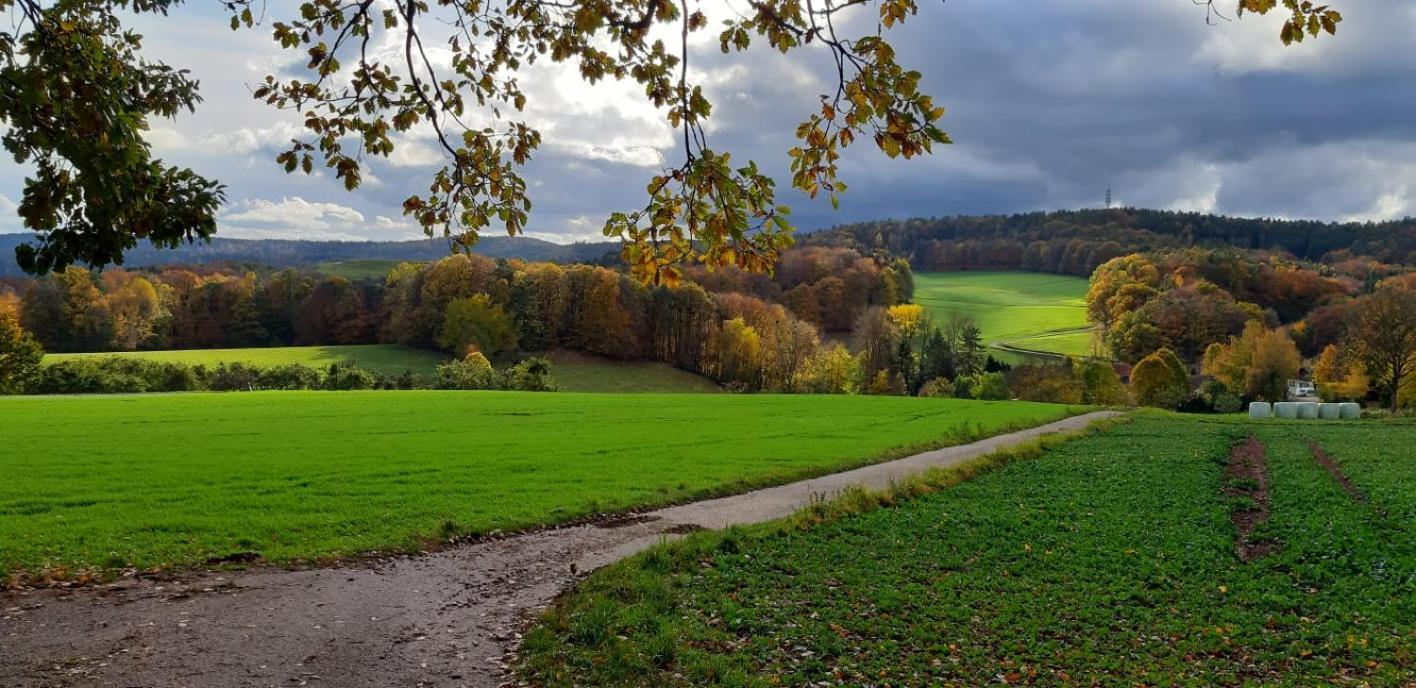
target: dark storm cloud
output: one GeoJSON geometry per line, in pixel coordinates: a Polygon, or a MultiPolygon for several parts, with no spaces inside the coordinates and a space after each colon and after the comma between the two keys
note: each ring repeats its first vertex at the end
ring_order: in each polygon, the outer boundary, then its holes
{"type": "MultiPolygon", "coordinates": [[[[755,159],[779,180],[779,199],[795,208],[795,221],[807,230],[859,219],[964,213],[995,213],[1099,205],[1108,185],[1125,204],[1243,214],[1333,219],[1398,217],[1416,213],[1416,47],[1416,9],[1402,0],[1333,0],[1346,17],[1337,35],[1285,49],[1277,42],[1277,17],[1252,17],[1210,26],[1190,0],[1060,0],[1045,2],[953,1],[923,3],[919,15],[889,34],[903,63],[924,73],[923,88],[948,109],[942,124],[957,143],[916,161],[889,160],[866,144],[850,148],[841,165],[850,188],[837,212],[790,189],[786,166],[795,127],[833,86],[834,71],[823,50],[803,50],[787,58],[766,50],[720,56],[714,40],[698,45],[692,61],[715,105],[709,142],[738,160],[755,159]]],[[[349,195],[330,177],[285,176],[270,161],[296,121],[252,102],[244,86],[289,64],[264,35],[226,32],[214,17],[195,12],[148,28],[150,44],[163,58],[194,68],[208,100],[199,114],[166,126],[160,151],[226,181],[233,201],[222,231],[401,239],[413,230],[400,218],[401,199],[425,189],[436,151],[416,140],[396,161],[370,161],[371,183],[349,195]]],[[[642,206],[645,183],[661,163],[677,161],[676,137],[642,103],[633,84],[581,86],[562,72],[543,70],[523,79],[534,101],[527,117],[545,132],[545,144],[525,171],[535,203],[530,228],[539,234],[593,239],[608,212],[642,206]]],[[[19,196],[22,170],[0,168],[0,210],[19,196]]],[[[844,32],[869,30],[863,13],[844,32]]]]}

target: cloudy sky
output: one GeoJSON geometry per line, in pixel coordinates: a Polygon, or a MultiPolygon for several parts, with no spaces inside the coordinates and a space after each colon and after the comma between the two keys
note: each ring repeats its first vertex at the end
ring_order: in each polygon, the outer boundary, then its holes
{"type": "MultiPolygon", "coordinates": [[[[921,13],[891,35],[902,63],[924,73],[924,88],[948,109],[942,123],[955,142],[923,160],[893,162],[864,144],[849,149],[842,172],[850,188],[837,211],[790,190],[785,173],[793,129],[832,86],[833,70],[825,53],[809,49],[784,57],[764,50],[722,57],[709,34],[695,45],[692,63],[715,106],[709,143],[740,158],[754,158],[778,176],[782,197],[803,229],[873,218],[1008,212],[1099,206],[1108,185],[1119,203],[1137,206],[1298,218],[1381,220],[1416,215],[1416,40],[1416,4],[1405,0],[1332,0],[1345,17],[1337,35],[1286,48],[1277,41],[1278,16],[1206,24],[1204,11],[1189,0],[922,0],[921,13]]],[[[268,29],[230,31],[215,3],[198,1],[165,19],[142,23],[151,54],[195,72],[206,100],[196,114],[154,124],[152,139],[159,156],[223,181],[230,198],[220,217],[222,236],[393,240],[420,236],[400,215],[401,199],[424,190],[438,155],[425,138],[411,137],[391,159],[371,161],[366,186],[351,194],[329,176],[285,175],[272,161],[280,145],[299,133],[298,119],[252,100],[247,87],[290,63],[269,39],[268,29]]],[[[645,180],[665,161],[676,161],[675,136],[629,84],[583,85],[572,70],[546,65],[522,75],[530,100],[525,117],[545,134],[543,146],[525,172],[535,202],[529,234],[554,240],[595,239],[607,213],[642,205],[645,180]]],[[[9,161],[0,166],[0,232],[21,230],[14,212],[25,172],[9,161]]]]}

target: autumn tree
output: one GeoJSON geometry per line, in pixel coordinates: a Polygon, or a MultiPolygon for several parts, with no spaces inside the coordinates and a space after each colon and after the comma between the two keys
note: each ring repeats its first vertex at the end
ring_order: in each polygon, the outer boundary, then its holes
{"type": "Polygon", "coordinates": [[[851,394],[859,390],[862,376],[859,358],[851,354],[844,345],[836,344],[835,346],[820,349],[808,362],[805,389],[813,393],[836,394],[851,394]]]}
{"type": "Polygon", "coordinates": [[[0,294],[0,395],[17,394],[23,391],[26,384],[37,375],[44,353],[43,349],[35,339],[20,327],[18,303],[12,295],[0,294]]]}
{"type": "Polygon", "coordinates": [[[574,325],[572,341],[577,347],[585,351],[618,358],[632,358],[637,352],[631,317],[621,298],[620,276],[615,272],[601,268],[586,268],[571,271],[572,290],[580,299],[571,303],[575,315],[571,321],[574,325]]]}
{"type": "Polygon", "coordinates": [[[856,349],[859,353],[864,376],[872,385],[879,371],[893,371],[896,363],[896,345],[899,335],[899,330],[891,319],[888,310],[882,307],[871,307],[862,313],[857,320],[853,333],[856,349]]]}
{"type": "Polygon", "coordinates": [[[1133,400],[1138,405],[1172,409],[1178,408],[1185,401],[1189,394],[1188,377],[1184,375],[1183,367],[1174,353],[1167,349],[1161,349],[1141,359],[1131,371],[1131,392],[1133,400]]]}
{"type": "Polygon", "coordinates": [[[108,308],[113,318],[114,346],[123,350],[134,350],[154,336],[155,325],[164,314],[157,290],[149,280],[139,276],[132,277],[111,288],[105,296],[108,308]]]}
{"type": "Polygon", "coordinates": [[[1239,336],[1231,337],[1227,343],[1214,343],[1206,350],[1202,363],[1202,371],[1224,383],[1229,390],[1252,399],[1279,401],[1285,397],[1287,381],[1297,376],[1301,366],[1301,357],[1296,345],[1284,330],[1266,328],[1260,323],[1251,321],[1239,336]]]}
{"type": "Polygon", "coordinates": [[[760,389],[762,372],[761,357],[762,342],[759,333],[740,317],[725,321],[710,347],[715,377],[721,381],[735,385],[748,390],[760,389]]]}
{"type": "Polygon", "coordinates": [[[538,263],[527,266],[515,274],[511,291],[512,311],[516,313],[520,347],[529,351],[539,351],[555,347],[559,340],[559,331],[569,297],[569,283],[563,269],[558,266],[547,263],[538,263]]]}
{"type": "Polygon", "coordinates": [[[296,344],[341,344],[356,343],[362,338],[364,307],[360,293],[348,279],[340,276],[333,276],[318,284],[304,300],[298,310],[295,330],[296,344]]]}
{"type": "Polygon", "coordinates": [[[1107,330],[1126,313],[1136,309],[1156,294],[1160,283],[1159,271],[1149,259],[1139,254],[1133,254],[1113,259],[1103,264],[1092,274],[1086,298],[1088,320],[1107,330]]]}
{"type": "Polygon", "coordinates": [[[100,351],[108,348],[113,338],[113,320],[102,294],[93,281],[88,270],[72,267],[35,283],[22,298],[21,325],[51,351],[100,351]]]}
{"type": "Polygon", "coordinates": [[[704,359],[707,348],[719,327],[716,304],[711,296],[698,285],[686,283],[675,287],[661,287],[654,290],[650,305],[653,330],[651,337],[651,355],[656,359],[690,371],[705,372],[704,359]]]}
{"type": "Polygon", "coordinates": [[[480,352],[489,358],[494,358],[516,348],[516,328],[511,318],[485,294],[476,294],[469,297],[455,299],[448,304],[437,341],[441,347],[459,356],[464,356],[469,353],[480,352]]]}
{"type": "MultiPolygon", "coordinates": [[[[233,29],[261,24],[277,45],[300,58],[304,74],[270,76],[253,88],[256,99],[300,115],[306,129],[275,159],[287,172],[325,170],[352,191],[365,180],[363,157],[386,157],[407,144],[399,134],[415,131],[430,135],[445,164],[432,175],[426,193],[409,195],[402,209],[430,235],[444,234],[466,249],[488,228],[521,233],[532,206],[521,170],[542,143],[542,134],[520,115],[528,102],[521,80],[544,61],[573,64],[586,82],[632,79],[683,142],[680,158],[649,178],[645,205],[609,216],[603,233],[624,240],[623,256],[637,278],[674,283],[686,261],[767,271],[791,240],[788,209],[777,201],[775,184],[756,163],[710,146],[707,123],[713,107],[691,69],[693,38],[712,24],[701,4],[658,0],[615,0],[575,3],[517,0],[504,3],[310,0],[297,8],[224,0],[233,29]],[[387,42],[404,50],[378,51],[387,42]]],[[[19,210],[26,226],[37,232],[38,245],[22,246],[17,257],[25,269],[42,273],[77,261],[99,266],[117,261],[142,238],[162,247],[211,236],[224,195],[220,184],[153,158],[148,141],[149,117],[172,117],[200,102],[196,83],[187,72],[144,55],[141,36],[124,26],[134,13],[166,15],[177,0],[79,0],[46,5],[38,0],[0,0],[0,10],[16,13],[0,34],[0,123],[5,126],[4,143],[17,162],[33,166],[19,210]]],[[[836,201],[847,185],[838,177],[841,151],[864,139],[892,158],[919,156],[950,140],[937,125],[945,110],[919,89],[921,74],[900,64],[886,34],[918,12],[917,0],[762,0],[715,27],[717,48],[725,53],[743,52],[755,43],[785,53],[818,47],[836,77],[796,129],[797,143],[788,153],[793,188],[836,201]],[[847,27],[866,27],[858,34],[840,32],[847,27]]],[[[1331,8],[1289,0],[1238,0],[1239,11],[1288,13],[1280,37],[1285,43],[1334,29],[1341,16],[1331,8]]]]}
{"type": "Polygon", "coordinates": [[[1323,399],[1329,401],[1362,401],[1367,395],[1370,383],[1363,365],[1351,355],[1345,355],[1336,344],[1328,344],[1319,355],[1313,365],[1312,372],[1313,379],[1323,399]]]}
{"type": "Polygon", "coordinates": [[[288,344],[293,343],[295,339],[295,326],[300,304],[307,298],[314,287],[312,280],[293,269],[287,269],[269,277],[260,287],[259,292],[255,296],[257,313],[261,328],[275,341],[288,344]]]}
{"type": "Polygon", "coordinates": [[[1384,401],[1391,408],[1397,408],[1398,390],[1406,377],[1416,371],[1416,286],[1395,279],[1380,283],[1372,294],[1364,298],[1359,311],[1356,328],[1356,340],[1368,373],[1384,401]]]}

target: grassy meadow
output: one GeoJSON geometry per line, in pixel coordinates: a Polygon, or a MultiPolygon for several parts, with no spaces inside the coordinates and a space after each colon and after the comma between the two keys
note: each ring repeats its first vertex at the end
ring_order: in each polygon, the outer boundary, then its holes
{"type": "Polygon", "coordinates": [[[0,516],[0,579],[8,572],[197,565],[219,557],[258,556],[278,563],[418,546],[426,540],[567,521],[581,516],[736,491],[848,468],[907,451],[1062,418],[1070,408],[1041,404],[885,397],[758,395],[605,395],[492,392],[365,392],[269,392],[53,397],[0,397],[0,516]]]}
{"type": "Polygon", "coordinates": [[[1012,345],[1022,349],[1080,356],[1092,353],[1091,334],[1086,320],[1084,299],[1089,281],[1082,277],[1023,272],[966,271],[962,272],[915,272],[915,302],[925,307],[938,322],[945,322],[955,313],[971,316],[977,323],[989,345],[1012,345]]]}
{"type": "Polygon", "coordinates": [[[538,686],[1099,685],[1217,686],[1408,685],[1416,673],[1416,521],[1416,422],[1263,423],[1142,413],[1129,422],[1046,449],[1039,456],[1001,463],[969,481],[873,510],[846,510],[815,525],[805,520],[690,536],[602,570],[562,598],[525,637],[521,677],[538,686]],[[1258,484],[1225,473],[1231,448],[1252,434],[1267,451],[1267,518],[1250,536],[1273,544],[1267,555],[1245,561],[1236,553],[1236,519],[1261,507],[1235,492],[1258,484]],[[1329,452],[1356,492],[1351,495],[1313,456],[1310,441],[1329,452]]]}
{"type": "Polygon", "coordinates": [[[447,359],[442,353],[397,345],[331,345],[323,346],[148,351],[68,354],[46,354],[43,363],[48,364],[71,358],[108,356],[131,357],[212,367],[224,363],[241,363],[259,367],[293,364],[299,364],[319,368],[343,361],[353,361],[363,368],[396,374],[407,370],[432,375],[438,365],[447,359]]]}
{"type": "Polygon", "coordinates": [[[314,268],[316,272],[329,276],[340,276],[350,280],[367,279],[376,279],[381,280],[386,277],[391,270],[403,261],[380,259],[352,259],[341,261],[330,261],[319,263],[314,268]]]}
{"type": "Polygon", "coordinates": [[[565,350],[543,353],[552,363],[552,375],[559,386],[570,392],[627,393],[716,393],[721,391],[721,387],[708,378],[659,362],[643,361],[622,361],[565,350]]]}

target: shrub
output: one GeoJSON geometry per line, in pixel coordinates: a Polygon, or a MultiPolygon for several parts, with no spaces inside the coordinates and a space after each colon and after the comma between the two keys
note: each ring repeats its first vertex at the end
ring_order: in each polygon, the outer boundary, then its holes
{"type": "Polygon", "coordinates": [[[1210,380],[1200,387],[1194,398],[1193,410],[1205,412],[1226,413],[1235,413],[1241,410],[1243,406],[1243,400],[1241,396],[1232,390],[1224,383],[1218,380],[1210,380]]]}
{"type": "Polygon", "coordinates": [[[275,390],[300,390],[319,389],[322,385],[321,374],[318,370],[299,364],[287,364],[262,369],[258,371],[257,376],[256,387],[260,389],[275,390]]]}
{"type": "Polygon", "coordinates": [[[41,368],[38,374],[25,389],[29,394],[92,394],[190,391],[204,389],[206,385],[198,370],[180,363],[157,362],[139,358],[107,356],[103,357],[88,357],[66,360],[41,368]]]}
{"type": "Polygon", "coordinates": [[[953,383],[948,379],[943,377],[939,377],[928,381],[922,386],[918,394],[921,397],[944,398],[953,397],[955,394],[955,388],[953,383]]]}
{"type": "Polygon", "coordinates": [[[891,374],[888,370],[877,370],[866,393],[873,395],[901,395],[906,394],[906,386],[903,377],[898,373],[891,374]]]}
{"type": "Polygon", "coordinates": [[[386,390],[408,390],[433,388],[433,382],[421,375],[410,370],[405,370],[399,373],[394,374],[375,372],[376,382],[376,388],[386,390]]]}
{"type": "Polygon", "coordinates": [[[30,392],[44,394],[91,394],[147,392],[149,386],[139,367],[116,357],[84,358],[66,360],[41,368],[39,375],[27,388],[30,392]]]}
{"type": "Polygon", "coordinates": [[[1077,365],[1077,374],[1082,386],[1082,403],[1097,405],[1121,405],[1128,402],[1126,390],[1115,370],[1111,364],[1100,360],[1089,360],[1077,365]]]}
{"type": "Polygon", "coordinates": [[[1139,361],[1131,373],[1131,389],[1134,400],[1139,405],[1170,409],[1178,409],[1189,397],[1188,377],[1184,373],[1183,365],[1177,369],[1178,360],[1169,361],[1176,356],[1167,349],[1163,348],[1139,361]]]}
{"type": "Polygon", "coordinates": [[[1015,366],[1006,374],[1007,385],[1018,399],[1029,401],[1070,404],[1083,403],[1083,384],[1073,372],[1073,367],[1069,360],[1064,364],[1023,364],[1015,366]]]}
{"type": "Polygon", "coordinates": [[[331,365],[321,387],[326,390],[337,391],[360,390],[374,389],[376,385],[376,377],[369,371],[359,367],[351,362],[340,362],[331,365]]]}
{"type": "Polygon", "coordinates": [[[499,376],[484,355],[474,351],[462,360],[448,362],[437,367],[437,388],[448,390],[468,390],[501,389],[501,382],[499,376]]]}
{"type": "Polygon", "coordinates": [[[978,383],[974,390],[974,398],[981,400],[1004,400],[1009,399],[1011,395],[1004,374],[1000,372],[989,372],[978,375],[978,383]]]}
{"type": "Polygon", "coordinates": [[[973,399],[978,383],[977,376],[966,375],[958,377],[954,381],[954,397],[964,399],[973,399]]]}
{"type": "Polygon", "coordinates": [[[213,391],[250,391],[256,389],[261,371],[257,368],[240,363],[221,363],[211,374],[207,382],[208,388],[213,391]]]}
{"type": "Polygon", "coordinates": [[[523,360],[517,364],[508,372],[506,383],[509,389],[524,391],[560,391],[551,374],[551,364],[545,357],[531,357],[523,360]]]}

